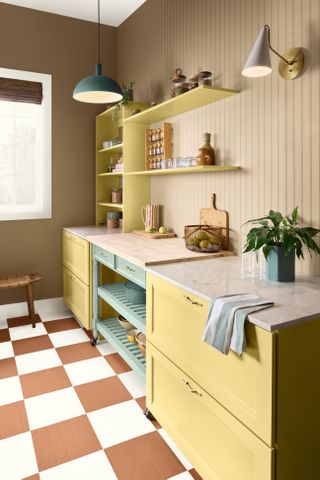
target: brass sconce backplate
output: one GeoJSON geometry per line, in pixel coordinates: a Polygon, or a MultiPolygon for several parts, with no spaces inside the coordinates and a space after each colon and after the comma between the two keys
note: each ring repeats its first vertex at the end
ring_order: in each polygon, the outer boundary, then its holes
{"type": "Polygon", "coordinates": [[[279,72],[283,79],[290,80],[296,78],[301,72],[303,68],[304,64],[304,55],[301,49],[297,48],[291,48],[282,56],[290,62],[295,60],[295,63],[289,65],[281,59],[279,62],[279,72]]]}

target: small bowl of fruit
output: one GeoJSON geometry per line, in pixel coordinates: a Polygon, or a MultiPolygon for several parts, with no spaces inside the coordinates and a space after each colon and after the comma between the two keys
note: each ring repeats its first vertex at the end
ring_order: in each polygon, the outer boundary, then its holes
{"type": "Polygon", "coordinates": [[[185,236],[184,236],[186,247],[190,250],[200,252],[216,252],[220,250],[223,243],[223,237],[222,228],[208,225],[186,225],[185,228],[185,236]]]}

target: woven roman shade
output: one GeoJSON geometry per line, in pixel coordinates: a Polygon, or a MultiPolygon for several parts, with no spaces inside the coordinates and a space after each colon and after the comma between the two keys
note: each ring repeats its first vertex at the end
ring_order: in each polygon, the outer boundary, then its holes
{"type": "Polygon", "coordinates": [[[9,78],[0,77],[0,100],[27,103],[41,104],[43,98],[42,83],[9,78]]]}

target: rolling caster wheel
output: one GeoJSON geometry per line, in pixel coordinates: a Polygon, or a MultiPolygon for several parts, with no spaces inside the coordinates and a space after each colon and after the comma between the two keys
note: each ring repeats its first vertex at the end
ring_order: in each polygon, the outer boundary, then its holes
{"type": "Polygon", "coordinates": [[[145,415],[147,419],[152,420],[156,419],[155,418],[151,412],[149,412],[151,411],[147,409],[144,411],[144,415],[145,415]]]}
{"type": "Polygon", "coordinates": [[[92,346],[96,346],[98,339],[99,338],[93,338],[90,342],[92,346]]]}

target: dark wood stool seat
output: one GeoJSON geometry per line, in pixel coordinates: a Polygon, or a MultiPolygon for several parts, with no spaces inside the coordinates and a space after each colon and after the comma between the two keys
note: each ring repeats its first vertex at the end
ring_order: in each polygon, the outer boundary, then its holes
{"type": "Polygon", "coordinates": [[[32,327],[35,328],[36,324],[35,323],[35,315],[34,302],[32,290],[32,283],[36,282],[42,279],[39,273],[32,273],[30,274],[20,274],[14,275],[0,276],[0,289],[17,288],[21,287],[25,287],[28,307],[28,311],[30,319],[32,323],[32,327]]]}

